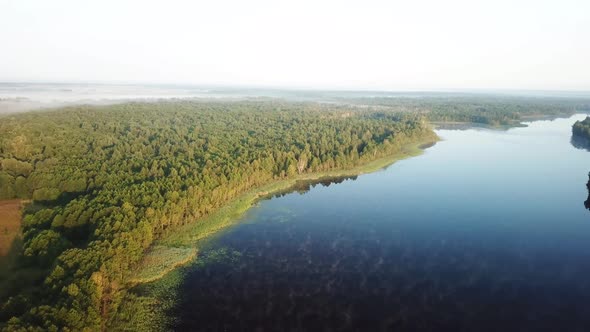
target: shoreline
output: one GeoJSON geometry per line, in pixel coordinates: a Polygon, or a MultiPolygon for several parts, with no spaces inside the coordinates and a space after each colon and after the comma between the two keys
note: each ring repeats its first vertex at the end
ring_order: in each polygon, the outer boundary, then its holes
{"type": "Polygon", "coordinates": [[[288,191],[301,181],[319,181],[323,178],[335,178],[356,176],[371,173],[385,169],[396,162],[402,160],[423,154],[424,150],[441,141],[440,137],[435,135],[403,145],[396,153],[351,168],[298,175],[290,179],[280,179],[241,194],[210,215],[183,226],[159,240],[145,253],[143,260],[146,264],[137,268],[130,279],[126,283],[127,289],[120,305],[126,308],[126,314],[116,313],[109,326],[116,330],[136,329],[139,325],[143,331],[158,331],[169,326],[173,318],[169,316],[169,310],[176,305],[176,293],[184,279],[185,270],[193,264],[199,264],[198,253],[203,241],[207,241],[238,223],[243,215],[258,202],[278,193],[288,191]],[[149,257],[159,257],[164,259],[156,260],[158,264],[149,264],[149,257]],[[139,320],[132,317],[142,317],[139,320]]]}
{"type": "Polygon", "coordinates": [[[401,147],[400,151],[389,156],[383,157],[351,168],[311,173],[301,174],[289,179],[276,180],[257,188],[252,189],[240,195],[206,217],[180,227],[156,242],[144,255],[144,263],[140,265],[133,274],[142,278],[134,278],[129,281],[131,287],[138,285],[156,281],[162,278],[167,274],[183,266],[190,264],[196,260],[199,244],[203,241],[238,223],[241,217],[261,200],[274,194],[287,191],[292,188],[300,181],[320,181],[324,178],[334,178],[356,176],[375,172],[384,169],[398,161],[421,155],[425,149],[431,147],[441,140],[438,136],[416,140],[401,147]],[[148,262],[152,256],[163,256],[167,258],[165,262],[161,262],[157,269],[148,262]],[[189,250],[194,253],[188,259],[184,254],[174,258],[173,252],[180,250],[189,250]]]}

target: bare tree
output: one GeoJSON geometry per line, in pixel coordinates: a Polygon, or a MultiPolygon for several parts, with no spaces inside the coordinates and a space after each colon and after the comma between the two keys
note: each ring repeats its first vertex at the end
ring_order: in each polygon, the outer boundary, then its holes
{"type": "Polygon", "coordinates": [[[299,174],[301,174],[305,169],[307,165],[307,157],[303,155],[300,155],[297,164],[297,169],[299,174]]]}

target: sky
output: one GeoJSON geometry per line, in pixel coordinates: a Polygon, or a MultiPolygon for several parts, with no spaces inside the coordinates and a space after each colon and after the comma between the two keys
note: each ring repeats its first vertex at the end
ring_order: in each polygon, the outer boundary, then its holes
{"type": "Polygon", "coordinates": [[[590,90],[590,0],[392,0],[388,1],[368,0],[359,1],[203,0],[191,1],[109,0],[91,1],[69,0],[0,0],[0,81],[136,83],[157,83],[310,88],[404,90],[469,89],[590,90]]]}

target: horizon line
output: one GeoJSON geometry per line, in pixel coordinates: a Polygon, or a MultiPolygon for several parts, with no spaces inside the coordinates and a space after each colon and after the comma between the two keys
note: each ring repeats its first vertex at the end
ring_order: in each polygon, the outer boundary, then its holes
{"type": "Polygon", "coordinates": [[[459,88],[442,88],[438,87],[426,88],[393,88],[351,87],[341,87],[333,86],[329,87],[294,85],[283,85],[279,84],[273,85],[258,84],[230,83],[207,83],[169,82],[127,81],[119,81],[115,80],[111,81],[91,80],[86,81],[68,80],[0,80],[0,84],[25,84],[72,85],[93,85],[116,86],[150,86],[185,87],[236,89],[272,90],[281,91],[303,91],[326,92],[377,92],[400,93],[465,93],[533,93],[585,93],[590,94],[590,89],[545,89],[504,87],[484,88],[479,87],[467,88],[463,87],[459,88]]]}

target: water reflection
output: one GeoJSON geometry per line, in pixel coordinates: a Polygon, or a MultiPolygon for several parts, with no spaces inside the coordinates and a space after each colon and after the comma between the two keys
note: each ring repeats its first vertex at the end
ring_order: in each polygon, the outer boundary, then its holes
{"type": "Polygon", "coordinates": [[[586,201],[584,202],[584,206],[588,209],[590,210],[590,172],[589,175],[589,179],[586,185],[587,187],[588,193],[588,197],[586,201]]]}
{"type": "Polygon", "coordinates": [[[576,147],[575,148],[583,150],[590,151],[590,140],[586,139],[586,138],[574,135],[572,135],[570,142],[572,146],[576,147]]]}
{"type": "Polygon", "coordinates": [[[311,230],[301,223],[272,224],[252,232],[242,232],[237,236],[220,243],[223,252],[231,252],[239,247],[241,251],[232,255],[233,259],[212,261],[189,272],[186,283],[182,288],[183,299],[174,310],[181,318],[173,328],[179,331],[499,331],[508,326],[516,330],[547,331],[564,326],[563,315],[567,316],[569,331],[583,331],[589,312],[587,306],[571,307],[575,303],[589,303],[588,284],[570,283],[572,276],[568,274],[556,274],[552,271],[590,271],[588,262],[563,262],[557,254],[549,252],[538,253],[522,247],[517,257],[508,251],[483,250],[477,240],[443,240],[438,237],[415,239],[379,227],[311,230]]]}
{"type": "Polygon", "coordinates": [[[318,184],[324,187],[328,187],[333,184],[339,184],[349,180],[354,181],[359,177],[355,175],[353,176],[330,176],[322,177],[318,179],[310,180],[301,180],[297,181],[293,186],[277,193],[265,197],[266,199],[277,198],[282,197],[288,194],[295,192],[302,194],[309,192],[313,188],[315,188],[318,184]]]}

